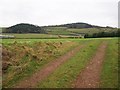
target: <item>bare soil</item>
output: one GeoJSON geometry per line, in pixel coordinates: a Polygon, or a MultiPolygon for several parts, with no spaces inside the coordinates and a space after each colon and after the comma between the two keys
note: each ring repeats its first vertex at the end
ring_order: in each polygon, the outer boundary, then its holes
{"type": "Polygon", "coordinates": [[[74,49],[70,51],[64,55],[53,61],[47,64],[43,69],[38,71],[30,77],[29,77],[17,84],[16,84],[15,88],[35,88],[36,85],[41,81],[51,74],[53,71],[54,73],[54,70],[66,61],[68,60],[78,52],[83,46],[81,46],[83,45],[79,46],[74,49]]]}
{"type": "Polygon", "coordinates": [[[100,75],[101,71],[104,58],[106,50],[107,44],[108,43],[104,42],[98,47],[100,48],[98,48],[96,53],[85,68],[85,69],[82,70],[78,76],[76,80],[73,84],[73,88],[99,88],[100,79],[100,75]]]}

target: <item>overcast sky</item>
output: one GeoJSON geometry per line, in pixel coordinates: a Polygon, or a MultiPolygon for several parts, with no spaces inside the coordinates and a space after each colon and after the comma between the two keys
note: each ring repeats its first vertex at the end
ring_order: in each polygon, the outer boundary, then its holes
{"type": "Polygon", "coordinates": [[[118,1],[120,0],[0,0],[0,26],[9,26],[14,25],[20,23],[29,23],[41,26],[44,25],[52,25],[69,23],[82,22],[89,23],[89,24],[105,26],[110,26],[117,27],[118,25],[118,1]]]}

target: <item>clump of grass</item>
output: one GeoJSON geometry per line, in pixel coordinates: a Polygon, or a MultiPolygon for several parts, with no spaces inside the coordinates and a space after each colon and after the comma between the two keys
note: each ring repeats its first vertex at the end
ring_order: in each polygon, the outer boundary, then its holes
{"type": "Polygon", "coordinates": [[[39,69],[41,69],[46,64],[58,57],[77,45],[77,43],[73,42],[65,42],[61,44],[58,42],[36,42],[31,44],[23,43],[18,43],[14,44],[14,43],[9,45],[3,46],[6,50],[6,53],[10,52],[11,56],[10,57],[7,55],[3,55],[3,57],[9,57],[8,60],[8,61],[4,59],[4,60],[2,61],[7,62],[9,61],[11,64],[11,66],[7,67],[6,71],[3,75],[3,87],[11,87],[13,86],[18,82],[26,77],[30,76],[31,75],[36,71],[39,69]],[[69,46],[66,44],[70,44],[69,46]]]}
{"type": "Polygon", "coordinates": [[[39,83],[37,87],[42,88],[69,88],[73,86],[71,86],[73,81],[75,80],[77,76],[89,61],[92,56],[93,55],[94,55],[96,50],[100,43],[101,42],[96,40],[91,42],[89,41],[85,43],[84,42],[85,47],[81,49],[77,54],[76,52],[76,55],[67,61],[59,67],[48,77],[39,83]],[[92,46],[94,47],[89,47],[92,46]]]}

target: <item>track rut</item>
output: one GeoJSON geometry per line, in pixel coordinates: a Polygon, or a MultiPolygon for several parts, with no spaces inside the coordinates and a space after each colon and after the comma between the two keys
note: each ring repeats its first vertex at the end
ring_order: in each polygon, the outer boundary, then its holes
{"type": "Polygon", "coordinates": [[[106,50],[107,44],[107,42],[102,42],[100,46],[98,48],[96,52],[95,56],[93,56],[93,57],[88,64],[85,69],[81,71],[76,80],[73,84],[73,88],[99,88],[100,79],[100,75],[101,71],[104,58],[106,50]]]}
{"type": "Polygon", "coordinates": [[[15,88],[35,88],[36,85],[41,81],[51,74],[53,71],[54,73],[54,70],[66,61],[70,59],[72,57],[83,47],[85,46],[81,45],[77,47],[70,51],[64,55],[49,63],[43,68],[42,69],[38,71],[30,77],[22,81],[15,85],[15,88]]]}

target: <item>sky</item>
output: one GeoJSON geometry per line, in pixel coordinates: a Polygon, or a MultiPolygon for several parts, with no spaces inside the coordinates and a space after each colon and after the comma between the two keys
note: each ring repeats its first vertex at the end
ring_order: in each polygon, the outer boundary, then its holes
{"type": "Polygon", "coordinates": [[[118,7],[118,28],[120,28],[120,2],[119,0],[118,7]]]}
{"type": "Polygon", "coordinates": [[[28,23],[41,26],[48,25],[56,25],[70,23],[81,22],[88,23],[93,25],[106,26],[118,27],[118,1],[120,0],[0,0],[0,27],[6,27],[20,23],[28,23]]]}

